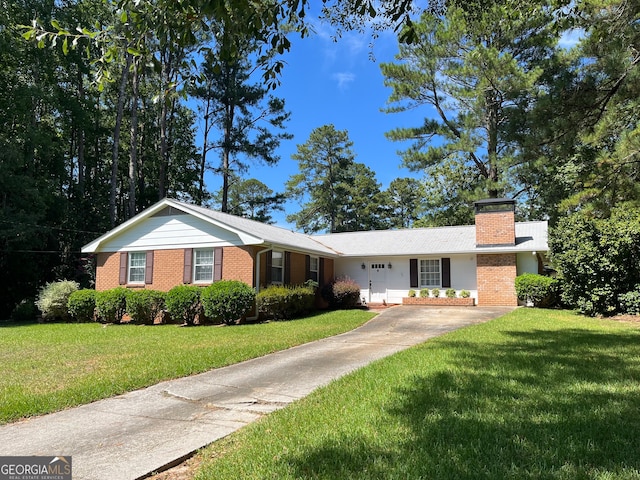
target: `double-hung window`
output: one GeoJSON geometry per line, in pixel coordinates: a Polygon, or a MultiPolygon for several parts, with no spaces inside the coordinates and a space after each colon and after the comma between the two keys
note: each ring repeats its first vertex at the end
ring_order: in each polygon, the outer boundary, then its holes
{"type": "Polygon", "coordinates": [[[272,251],[271,270],[271,283],[278,284],[282,284],[284,276],[283,274],[284,270],[284,252],[280,251],[272,251]]]}
{"type": "Polygon", "coordinates": [[[420,287],[440,287],[441,283],[441,276],[440,259],[420,259],[420,287]]]}
{"type": "Polygon", "coordinates": [[[146,252],[130,252],[128,255],[128,272],[127,283],[132,284],[144,284],[145,282],[146,256],[146,252]]]}
{"type": "Polygon", "coordinates": [[[194,283],[213,283],[214,253],[213,249],[195,249],[193,255],[194,255],[193,262],[193,279],[194,283]]]}
{"type": "Polygon", "coordinates": [[[317,257],[310,257],[309,268],[309,274],[310,280],[312,280],[316,282],[318,282],[319,274],[319,258],[317,257]]]}

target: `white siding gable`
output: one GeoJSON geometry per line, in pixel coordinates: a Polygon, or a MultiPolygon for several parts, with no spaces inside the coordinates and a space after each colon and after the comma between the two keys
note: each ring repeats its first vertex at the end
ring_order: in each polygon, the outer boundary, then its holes
{"type": "Polygon", "coordinates": [[[108,240],[100,247],[100,251],[108,252],[123,251],[136,251],[153,250],[226,246],[237,246],[255,242],[247,242],[246,238],[242,239],[237,234],[191,215],[153,216],[133,225],[116,236],[108,240]]]}

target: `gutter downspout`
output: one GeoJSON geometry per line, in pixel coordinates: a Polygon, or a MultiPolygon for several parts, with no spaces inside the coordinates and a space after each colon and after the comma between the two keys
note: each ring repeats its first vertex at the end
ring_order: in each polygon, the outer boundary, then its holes
{"type": "MultiPolygon", "coordinates": [[[[255,288],[256,294],[260,291],[260,259],[262,254],[273,250],[273,247],[259,251],[256,255],[255,268],[255,280],[256,284],[255,288]]],[[[247,317],[246,320],[253,321],[257,320],[259,316],[257,304],[257,300],[254,306],[256,313],[256,315],[252,317],[247,317]]]]}

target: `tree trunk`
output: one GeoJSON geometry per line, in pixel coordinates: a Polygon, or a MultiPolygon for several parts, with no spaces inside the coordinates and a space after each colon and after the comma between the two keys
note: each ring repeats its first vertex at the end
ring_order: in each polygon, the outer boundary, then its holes
{"type": "Polygon", "coordinates": [[[499,194],[497,185],[499,177],[498,162],[498,119],[500,103],[497,97],[497,92],[490,88],[486,93],[486,118],[487,140],[488,176],[489,186],[487,194],[491,198],[497,198],[499,194]]]}
{"type": "Polygon", "coordinates": [[[118,156],[120,132],[124,109],[126,87],[128,80],[128,74],[132,59],[131,55],[127,54],[126,59],[126,63],[123,68],[119,90],[114,131],[113,137],[112,160],[112,164],[110,184],[109,212],[111,227],[115,226],[116,220],[116,198],[118,183],[118,156]]]}
{"type": "MultiPolygon", "coordinates": [[[[86,167],[85,158],[85,131],[84,124],[82,124],[77,131],[77,151],[78,158],[77,162],[78,172],[78,191],[80,196],[84,198],[85,188],[85,171],[86,167]]],[[[78,70],[78,92],[79,102],[84,108],[85,100],[85,95],[83,81],[83,76],[79,67],[78,70]]]]}
{"type": "Polygon", "coordinates": [[[129,217],[135,216],[137,208],[136,199],[137,167],[138,132],[138,116],[137,111],[138,107],[139,85],[138,59],[136,59],[133,64],[132,88],[131,113],[131,138],[129,166],[129,206],[128,211],[129,217]]]}

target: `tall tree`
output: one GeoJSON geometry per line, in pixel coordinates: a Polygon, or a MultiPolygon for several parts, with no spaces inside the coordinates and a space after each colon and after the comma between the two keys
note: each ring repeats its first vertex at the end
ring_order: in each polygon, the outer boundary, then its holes
{"type": "Polygon", "coordinates": [[[334,125],[324,125],[313,130],[305,143],[297,145],[297,152],[291,157],[299,163],[299,173],[292,175],[286,184],[286,195],[301,202],[301,211],[287,216],[287,221],[295,222],[296,226],[306,232],[337,232],[376,229],[386,227],[387,213],[379,214],[382,200],[380,188],[373,172],[366,165],[354,162],[355,156],[352,150],[353,143],[350,141],[346,130],[336,130],[334,125]]]}
{"type": "MultiPolygon", "coordinates": [[[[269,224],[274,223],[273,214],[278,211],[284,211],[284,203],[286,199],[284,195],[280,193],[276,193],[265,184],[257,179],[248,179],[244,180],[238,177],[233,177],[229,183],[228,208],[228,213],[238,216],[269,224]]],[[[216,197],[216,202],[220,205],[222,197],[222,191],[220,191],[216,197]]]]}
{"type": "MultiPolygon", "coordinates": [[[[387,134],[391,140],[413,140],[413,145],[401,154],[404,164],[414,171],[425,170],[428,191],[438,192],[443,183],[450,196],[446,199],[447,204],[456,207],[469,204],[480,197],[516,196],[522,185],[511,173],[518,160],[518,145],[507,135],[506,128],[520,98],[535,95],[537,89],[536,82],[540,74],[539,61],[547,56],[555,41],[550,11],[539,7],[538,3],[517,1],[497,2],[491,1],[469,12],[451,4],[442,18],[426,13],[414,27],[417,37],[414,43],[400,43],[399,62],[381,65],[386,85],[392,88],[387,112],[399,112],[427,106],[427,113],[435,112],[435,118],[426,118],[422,126],[395,129],[387,134]]],[[[436,208],[446,208],[436,196],[429,199],[436,208]]],[[[451,209],[449,218],[455,218],[451,209]]]]}
{"type": "Polygon", "coordinates": [[[200,177],[202,181],[207,163],[206,154],[213,149],[220,153],[220,165],[213,170],[221,175],[223,183],[222,189],[221,210],[227,213],[230,181],[234,176],[241,176],[248,171],[249,161],[257,161],[267,165],[276,165],[280,158],[275,153],[282,140],[293,138],[283,130],[290,115],[284,108],[284,100],[267,95],[268,91],[262,84],[251,84],[251,76],[257,67],[250,63],[250,59],[255,57],[260,44],[254,39],[240,39],[231,37],[226,29],[221,27],[222,35],[218,42],[218,50],[207,54],[202,65],[200,85],[193,91],[194,96],[204,101],[202,106],[205,120],[205,137],[203,141],[200,177]],[[227,44],[234,44],[236,53],[233,57],[224,57],[221,52],[231,47],[227,44]]]}
{"type": "Polygon", "coordinates": [[[423,199],[424,197],[424,186],[420,181],[412,178],[397,178],[392,181],[386,191],[386,204],[389,211],[389,222],[391,228],[411,228],[422,216],[425,212],[423,199]]]}

